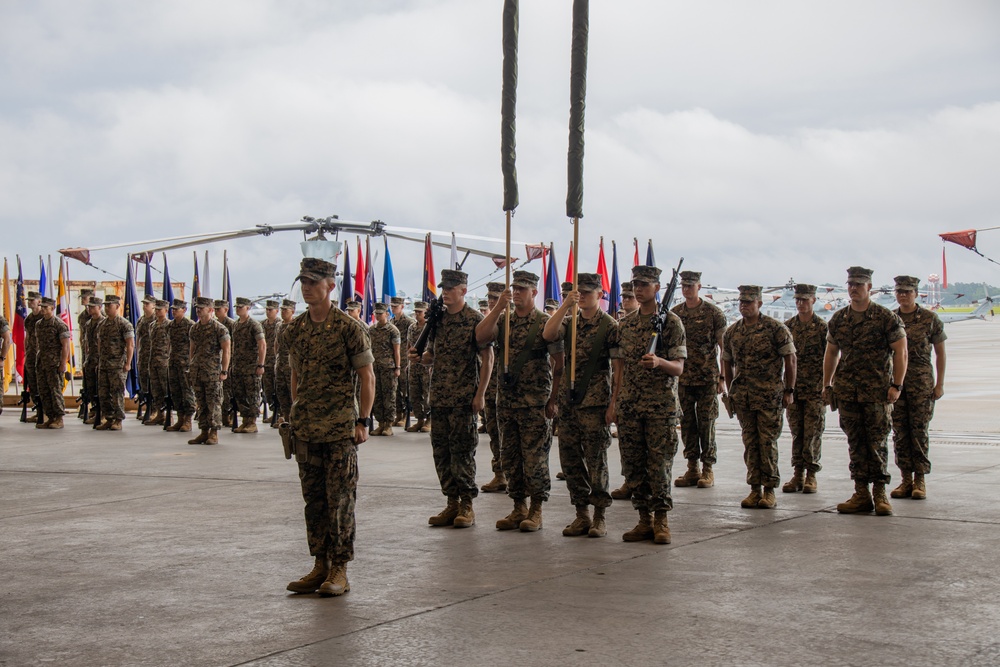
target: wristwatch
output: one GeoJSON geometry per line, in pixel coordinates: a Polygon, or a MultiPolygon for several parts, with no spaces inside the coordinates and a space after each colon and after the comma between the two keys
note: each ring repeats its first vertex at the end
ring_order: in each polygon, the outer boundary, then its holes
{"type": "Polygon", "coordinates": [[[223,370],[219,373],[222,375],[228,375],[228,371],[227,370],[223,370]]]}
{"type": "Polygon", "coordinates": [[[372,430],[373,426],[373,417],[369,416],[370,417],[360,418],[356,419],[356,425],[361,425],[368,429],[368,430],[372,430]]]}
{"type": "Polygon", "coordinates": [[[794,388],[787,388],[787,387],[783,389],[783,393],[786,394],[794,394],[795,390],[794,388]]]}
{"type": "Polygon", "coordinates": [[[893,383],[890,383],[890,387],[896,389],[897,391],[901,391],[902,387],[902,385],[893,383]]]}

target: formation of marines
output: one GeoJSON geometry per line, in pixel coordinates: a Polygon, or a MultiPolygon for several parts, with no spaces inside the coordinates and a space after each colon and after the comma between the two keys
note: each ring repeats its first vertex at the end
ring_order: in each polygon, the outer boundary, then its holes
{"type": "MultiPolygon", "coordinates": [[[[699,296],[701,273],[680,272],[683,301],[661,315],[653,346],[661,270],[637,265],[623,288],[623,309],[613,317],[600,310],[602,276],[582,273],[544,313],[535,307],[539,276],[515,270],[510,288],[491,282],[478,311],[467,305],[468,275],[458,270],[441,271],[441,316],[422,355],[415,345],[427,322],[428,303],[414,303],[414,320],[402,315],[402,299],[376,306],[374,325],[361,323],[359,304],[350,303],[345,314],[330,303],[336,267],[322,259],[302,259],[299,277],[308,312],[295,317],[295,301],[268,301],[266,323],[249,318],[250,300],[237,298],[238,320],[227,320],[219,301],[196,298],[196,323],[186,316],[187,302],[144,299],[145,314],[135,329],[119,314],[120,298],[86,295],[80,322],[85,387],[98,396],[100,430],[121,430],[125,377],[138,344],[140,382],[151,397],[146,423],[186,433],[195,418],[201,432],[190,444],[215,444],[226,417],[226,384],[243,421],[237,432],[254,432],[262,397],[277,406],[270,424],[280,430],[299,466],[312,571],[287,586],[292,592],[340,595],[350,590],[345,568],[353,556],[358,444],[403,424],[403,411],[417,418],[410,432],[430,432],[434,463],[446,504],[427,524],[463,528],[475,525],[477,423],[480,413],[490,440],[493,478],[481,491],[507,493],[514,509],[495,523],[498,530],[539,531],[551,487],[549,460],[555,419],[559,416],[559,458],[576,516],[562,531],[567,537],[607,535],[606,510],[614,499],[631,501],[639,520],[621,539],[669,544],[673,461],[680,445],[688,467],[672,484],[677,487],[712,488],[717,457],[715,427],[720,401],[741,426],[748,492],[743,508],[773,509],[781,479],[777,445],[786,414],[792,437],[792,476],[781,488],[784,493],[817,493],[826,407],[837,412],[847,438],[855,493],[836,507],[840,513],[892,514],[889,497],[924,499],[930,466],[928,432],[935,402],[944,392],[946,334],[938,316],[916,304],[917,277],[895,278],[896,311],[871,301],[871,269],[848,268],[849,304],[826,322],[814,314],[815,285],[795,285],[796,315],[783,323],[761,313],[762,287],[739,286],[740,319],[728,327],[719,308],[699,296]],[[617,429],[625,484],[611,491],[607,460],[614,425],[617,429]],[[889,432],[903,481],[887,495],[889,432]]],[[[71,347],[69,329],[54,313],[55,301],[28,292],[26,384],[38,409],[37,428],[62,428],[65,411],[61,389],[71,347]]],[[[10,326],[0,317],[0,361],[10,348],[10,326]]]]}

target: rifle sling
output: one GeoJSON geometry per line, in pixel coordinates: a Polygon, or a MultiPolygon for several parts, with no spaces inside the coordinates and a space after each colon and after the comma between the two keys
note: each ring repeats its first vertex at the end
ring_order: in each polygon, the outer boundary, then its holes
{"type": "Polygon", "coordinates": [[[573,393],[570,397],[570,402],[575,405],[581,403],[586,394],[593,376],[597,369],[602,357],[601,353],[603,349],[606,337],[610,319],[609,317],[602,317],[596,333],[594,344],[591,348],[589,357],[585,368],[580,380],[575,388],[573,393]]]}
{"type": "Polygon", "coordinates": [[[518,382],[519,375],[525,364],[531,358],[544,358],[547,354],[547,350],[537,355],[532,353],[535,341],[541,328],[541,318],[537,316],[535,320],[529,327],[526,338],[524,347],[515,359],[514,364],[510,369],[508,376],[507,387],[513,387],[518,382]]]}

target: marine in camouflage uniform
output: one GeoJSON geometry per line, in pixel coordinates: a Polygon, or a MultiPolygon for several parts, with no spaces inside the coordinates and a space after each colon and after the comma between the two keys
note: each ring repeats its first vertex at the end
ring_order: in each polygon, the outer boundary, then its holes
{"type": "Polygon", "coordinates": [[[796,284],[794,296],[798,314],[785,322],[792,336],[796,351],[796,380],[793,401],[786,410],[789,427],[792,437],[791,462],[794,470],[792,478],[781,487],[783,492],[815,493],[817,489],[816,473],[821,470],[820,460],[826,409],[822,399],[823,362],[828,327],[826,322],[813,311],[816,298],[816,286],[807,284],[796,284]]]}
{"type": "Polygon", "coordinates": [[[186,316],[188,302],[175,298],[172,303],[173,318],[167,325],[169,341],[169,393],[177,418],[175,422],[164,430],[180,432],[190,432],[192,419],[196,409],[196,398],[190,383],[192,379],[189,374],[191,362],[191,345],[190,332],[195,323],[186,316]]]}
{"type": "MultiPolygon", "coordinates": [[[[430,381],[431,377],[430,368],[418,362],[409,364],[408,379],[408,392],[410,404],[416,421],[405,429],[409,432],[430,432],[430,381]]],[[[407,350],[414,347],[426,322],[425,315],[428,305],[425,301],[419,301],[414,304],[415,322],[408,330],[406,345],[407,350]]]]}
{"type": "MultiPolygon", "coordinates": [[[[405,350],[401,349],[400,360],[400,373],[398,377],[395,404],[396,419],[394,426],[404,426],[407,406],[409,360],[405,350]]],[[[399,331],[401,345],[405,344],[408,339],[409,330],[415,325],[415,320],[404,313],[405,300],[401,297],[391,297],[390,308],[392,315],[392,323],[399,331]]]]}
{"type": "Polygon", "coordinates": [[[233,431],[237,433],[254,433],[258,431],[256,423],[260,411],[261,389],[261,379],[265,371],[266,347],[265,336],[261,323],[250,317],[249,312],[252,302],[249,298],[237,297],[236,308],[238,318],[235,323],[232,336],[232,360],[229,368],[232,379],[232,391],[242,423],[233,431]]]}
{"type": "Polygon", "coordinates": [[[879,515],[891,515],[892,509],[885,492],[885,485],[891,480],[887,469],[888,453],[887,439],[891,428],[890,411],[900,394],[907,366],[906,333],[898,316],[870,299],[872,269],[856,266],[848,269],[848,295],[852,303],[834,314],[828,325],[827,346],[824,358],[824,403],[836,405],[840,413],[840,425],[848,440],[851,478],[855,481],[855,492],[850,499],[836,506],[840,513],[866,513],[874,510],[879,515]]]}
{"type": "MultiPolygon", "coordinates": [[[[483,408],[492,362],[492,347],[489,342],[476,343],[475,328],[484,317],[465,303],[467,288],[467,273],[446,269],[441,272],[440,288],[444,311],[420,363],[433,366],[429,399],[435,416],[435,427],[431,433],[433,457],[442,492],[447,498],[447,505],[440,513],[429,518],[428,523],[433,526],[468,527],[476,523],[472,503],[477,494],[475,453],[478,443],[476,415],[483,408]]],[[[411,360],[415,365],[418,359],[414,348],[411,360]]]]}
{"type": "MultiPolygon", "coordinates": [[[[362,324],[366,338],[370,348],[371,342],[370,331],[368,326],[362,322],[362,314],[361,316],[362,307],[361,303],[353,300],[349,300],[346,305],[346,314],[354,320],[362,324]]],[[[360,405],[360,397],[361,387],[357,377],[355,376],[354,388],[355,398],[355,402],[360,405]]]]}
{"type": "MultiPolygon", "coordinates": [[[[228,427],[237,425],[233,422],[234,417],[232,412],[233,384],[232,375],[230,374],[225,377],[222,387],[222,426],[228,427]]],[[[226,328],[232,340],[235,329],[236,320],[228,316],[230,306],[226,300],[216,299],[213,304],[217,321],[226,328]]]]}
{"type": "Polygon", "coordinates": [[[571,502],[576,507],[576,518],[563,531],[563,535],[601,537],[606,535],[605,509],[612,504],[609,488],[607,452],[611,442],[610,424],[614,417],[613,405],[617,398],[618,383],[611,380],[622,372],[616,319],[600,310],[599,299],[602,293],[601,274],[580,273],[577,280],[578,290],[569,290],[543,331],[543,337],[550,342],[572,339],[573,328],[571,319],[574,305],[579,304],[575,333],[576,383],[564,372],[559,394],[559,410],[560,430],[558,441],[560,464],[566,480],[571,502]],[[589,508],[592,504],[595,508],[592,519],[589,508]]]}
{"type": "MultiPolygon", "coordinates": [[[[97,334],[97,329],[104,320],[103,307],[103,299],[92,295],[88,300],[88,313],[89,317],[84,334],[81,338],[85,340],[87,347],[83,371],[84,377],[84,383],[87,387],[88,399],[95,407],[99,404],[98,383],[100,353],[97,334]]],[[[84,424],[94,424],[97,417],[96,410],[91,410],[84,424]]]]}
{"type": "MultiPolygon", "coordinates": [[[[631,281],[621,282],[621,297],[622,307],[616,314],[616,318],[619,322],[628,314],[638,310],[638,303],[635,298],[633,287],[631,281]]],[[[627,481],[623,481],[622,485],[618,488],[611,491],[612,498],[616,500],[627,500],[631,498],[631,490],[628,486],[627,481]]],[[[619,434],[619,424],[613,424],[611,433],[613,438],[618,438],[619,434]]],[[[622,462],[622,468],[624,471],[624,459],[622,462]]]]}
{"type": "MultiPolygon", "coordinates": [[[[81,371],[85,383],[87,375],[82,371],[86,366],[87,356],[88,352],[87,347],[87,325],[90,319],[89,304],[90,297],[93,296],[93,290],[85,288],[80,290],[79,296],[82,309],[78,314],[77,319],[77,330],[79,337],[80,349],[81,353],[80,357],[81,371]]],[[[83,401],[85,392],[82,389],[78,405],[82,408],[83,401]]],[[[79,419],[84,419],[84,409],[79,409],[77,414],[79,419]]]]}
{"type": "Polygon", "coordinates": [[[54,315],[55,300],[43,296],[40,307],[40,317],[34,325],[34,332],[37,348],[36,357],[32,360],[35,368],[35,378],[38,384],[38,392],[46,419],[45,423],[36,423],[36,428],[45,428],[56,429],[63,428],[63,416],[65,412],[63,393],[65,372],[70,355],[72,342],[71,333],[65,323],[58,317],[54,315]]]}
{"type": "MultiPolygon", "coordinates": [[[[139,400],[145,400],[150,392],[149,349],[149,338],[152,324],[155,320],[154,312],[156,299],[150,295],[145,295],[141,302],[143,314],[137,321],[134,329],[135,335],[137,373],[139,380],[139,400]]],[[[152,417],[147,404],[146,413],[143,420],[143,424],[148,424],[152,417]]]]}
{"type": "MultiPolygon", "coordinates": [[[[501,377],[497,398],[497,411],[500,430],[502,467],[508,482],[507,494],[514,502],[514,510],[496,523],[499,530],[538,531],[542,526],[542,503],[548,499],[551,485],[548,463],[552,441],[551,421],[558,409],[556,393],[563,370],[563,346],[561,341],[547,343],[541,334],[549,316],[535,308],[534,301],[539,277],[528,271],[515,271],[511,290],[503,290],[495,307],[475,329],[479,345],[498,340],[498,350],[504,350],[507,312],[511,313],[509,329],[509,377],[501,377]],[[515,307],[510,312],[507,306],[512,300],[515,307]],[[526,497],[531,499],[530,510],[525,503],[526,497]]],[[[497,363],[504,364],[502,357],[497,363]]]]}
{"type": "Polygon", "coordinates": [[[895,462],[901,473],[902,483],[890,493],[892,498],[926,499],[926,486],[924,476],[932,471],[929,456],[929,425],[933,415],[935,403],[944,393],[944,378],[946,362],[945,347],[946,334],[939,315],[915,303],[920,278],[898,275],[895,279],[895,291],[899,307],[894,312],[902,321],[906,332],[908,363],[902,391],[892,410],[892,422],[895,462]],[[932,349],[936,360],[937,379],[931,363],[932,349]]]}
{"type": "Polygon", "coordinates": [[[283,298],[280,309],[281,318],[275,329],[275,364],[274,368],[275,388],[279,411],[272,423],[272,427],[276,427],[283,423],[288,421],[291,405],[291,369],[288,356],[288,345],[285,339],[285,327],[292,321],[296,305],[295,301],[283,298]]]}
{"type": "Polygon", "coordinates": [[[678,447],[677,425],[679,416],[675,379],[683,372],[687,354],[684,328],[679,318],[668,312],[653,355],[648,352],[655,331],[651,319],[659,310],[655,297],[659,289],[660,268],[648,266],[635,266],[632,270],[632,282],[639,309],[625,316],[619,324],[619,346],[622,362],[622,371],[616,411],[623,472],[631,495],[633,508],[639,512],[639,521],[633,529],[623,534],[624,542],[651,540],[663,545],[672,541],[666,515],[673,507],[671,488],[672,463],[678,447]]]}
{"type": "Polygon", "coordinates": [[[777,505],[774,490],[780,482],[777,444],[782,428],[782,411],[792,402],[796,380],[796,356],[791,334],[783,323],[760,313],[762,288],[755,285],[740,285],[739,290],[739,307],[742,318],[727,329],[723,342],[723,372],[733,406],[741,427],[748,484],[752,487],[749,495],[741,501],[741,507],[771,509],[777,505]]]}
{"type": "Polygon", "coordinates": [[[375,361],[374,366],[376,381],[375,401],[373,408],[374,416],[380,426],[371,435],[380,436],[392,436],[392,425],[396,420],[396,397],[398,380],[400,373],[400,348],[401,342],[399,330],[388,319],[388,306],[383,303],[376,303],[374,307],[376,322],[369,327],[369,335],[372,351],[375,361]]]}
{"type": "Polygon", "coordinates": [[[290,429],[306,456],[297,457],[305,512],[306,530],[310,554],[316,559],[313,570],[302,578],[289,584],[288,590],[301,593],[319,592],[321,596],[340,595],[351,590],[346,573],[347,562],[354,559],[355,509],[358,475],[357,446],[367,440],[374,389],[373,358],[364,325],[334,307],[328,298],[335,286],[335,266],[321,259],[304,258],[298,278],[309,310],[287,325],[285,333],[292,370],[293,404],[291,410],[290,429]],[[354,377],[359,377],[361,388],[361,406],[353,400],[354,377]]]}
{"type": "MultiPolygon", "coordinates": [[[[508,485],[502,467],[500,431],[497,416],[497,405],[498,379],[501,372],[501,364],[495,340],[493,346],[494,361],[485,397],[484,420],[489,439],[491,455],[491,469],[494,475],[492,479],[481,487],[482,492],[496,493],[505,491],[508,485]]],[[[495,307],[500,294],[505,288],[504,283],[490,282],[487,286],[488,293],[486,314],[495,307]]]]}
{"type": "Polygon", "coordinates": [[[272,414],[263,422],[274,424],[280,409],[277,405],[275,367],[276,369],[276,335],[279,322],[278,315],[280,304],[277,300],[267,300],[265,304],[266,318],[261,322],[266,348],[264,363],[265,367],[261,379],[262,400],[272,409],[272,414]]]}
{"type": "Polygon", "coordinates": [[[96,330],[99,349],[98,394],[101,406],[101,415],[105,422],[94,427],[99,430],[120,430],[125,416],[124,407],[125,382],[132,363],[135,343],[134,338],[134,330],[130,322],[118,314],[122,300],[116,295],[108,295],[104,301],[106,317],[96,330]]]}
{"type": "Polygon", "coordinates": [[[35,334],[35,326],[42,316],[40,310],[41,295],[37,292],[29,291],[27,297],[27,307],[29,311],[24,321],[25,333],[24,345],[25,351],[24,376],[24,383],[31,396],[32,403],[37,410],[36,424],[44,424],[45,420],[41,399],[38,389],[35,372],[35,361],[37,354],[37,340],[35,334]]]}
{"type": "Polygon", "coordinates": [[[190,360],[189,380],[196,397],[197,409],[197,420],[201,433],[188,444],[218,444],[218,430],[222,422],[223,382],[230,372],[231,337],[226,326],[212,317],[213,301],[206,297],[200,297],[195,300],[198,320],[190,329],[190,360]]]}
{"type": "Polygon", "coordinates": [[[156,300],[154,304],[155,311],[154,315],[155,319],[150,329],[148,346],[149,391],[151,395],[151,403],[148,408],[151,413],[150,419],[145,422],[150,425],[158,426],[163,424],[165,420],[165,403],[169,388],[169,373],[170,339],[168,326],[170,322],[167,318],[167,312],[169,305],[166,300],[156,300]]]}
{"type": "Polygon", "coordinates": [[[715,425],[719,412],[717,395],[722,391],[719,361],[719,352],[727,325],[725,316],[719,307],[699,297],[701,272],[681,271],[680,284],[685,300],[671,309],[681,320],[685,330],[688,356],[685,362],[684,372],[678,379],[678,395],[681,411],[681,436],[688,465],[688,470],[674,481],[675,486],[706,488],[714,486],[714,466],[717,460],[715,425]],[[699,459],[704,468],[699,472],[699,459]]]}

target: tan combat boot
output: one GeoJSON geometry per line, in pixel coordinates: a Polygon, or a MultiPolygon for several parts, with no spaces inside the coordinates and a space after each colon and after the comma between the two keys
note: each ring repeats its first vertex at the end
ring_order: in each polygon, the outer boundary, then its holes
{"type": "Polygon", "coordinates": [[[428,519],[428,524],[432,526],[448,526],[453,525],[456,518],[459,512],[459,498],[455,497],[449,497],[446,506],[441,512],[436,515],[432,516],[428,519]]]}
{"type": "Polygon", "coordinates": [[[346,575],[346,563],[342,562],[331,563],[331,567],[325,581],[319,586],[318,593],[321,597],[340,596],[350,591],[350,585],[346,575]]]}
{"type": "Polygon", "coordinates": [[[527,506],[524,499],[514,500],[514,508],[511,513],[496,522],[496,526],[497,530],[513,530],[519,528],[521,522],[527,518],[528,514],[527,506]]]}
{"type": "Polygon", "coordinates": [[[249,421],[247,418],[242,418],[242,422],[231,431],[234,433],[244,433],[249,421]]]}
{"type": "Polygon", "coordinates": [[[256,422],[256,418],[251,417],[244,422],[242,433],[258,433],[258,428],[256,422]]]}
{"type": "Polygon", "coordinates": [[[392,426],[397,427],[404,427],[405,423],[405,417],[403,416],[399,416],[395,421],[392,425],[392,426]]]}
{"type": "Polygon", "coordinates": [[[762,496],[761,493],[761,489],[760,485],[751,485],[751,490],[749,495],[741,501],[741,507],[746,508],[756,508],[762,496]]]}
{"type": "Polygon", "coordinates": [[[230,411],[224,409],[222,412],[222,426],[228,428],[233,426],[233,422],[230,411]]]}
{"type": "Polygon", "coordinates": [[[393,432],[392,425],[388,425],[381,429],[379,435],[384,436],[393,436],[393,432]]]}
{"type": "Polygon", "coordinates": [[[197,445],[204,444],[207,440],[209,436],[209,432],[208,429],[202,429],[199,435],[192,439],[188,441],[188,445],[197,445]]]}
{"type": "Polygon", "coordinates": [[[921,473],[914,473],[912,493],[911,494],[911,498],[917,500],[926,499],[925,475],[921,473]]]}
{"type": "Polygon", "coordinates": [[[611,497],[615,500],[627,500],[631,498],[632,493],[627,481],[624,481],[621,487],[610,492],[611,497]]]}
{"type": "Polygon", "coordinates": [[[376,428],[370,432],[370,436],[380,436],[385,427],[380,423],[380,425],[376,428]]]}
{"type": "Polygon", "coordinates": [[[420,427],[419,432],[423,433],[427,433],[431,432],[432,425],[431,424],[431,419],[427,418],[424,422],[423,426],[420,427]]]}
{"type": "Polygon", "coordinates": [[[162,410],[158,410],[155,414],[153,418],[149,423],[154,426],[162,426],[165,421],[165,415],[162,410]]]}
{"type": "Polygon", "coordinates": [[[176,432],[181,431],[182,426],[186,420],[190,421],[190,417],[186,416],[177,415],[177,417],[170,426],[167,426],[163,431],[172,432],[176,432]]]}
{"type": "Polygon", "coordinates": [[[864,513],[871,512],[874,508],[874,504],[867,483],[855,481],[855,492],[850,499],[837,505],[837,511],[841,513],[864,513]]]}
{"type": "Polygon", "coordinates": [[[505,491],[507,487],[507,482],[504,474],[502,471],[494,474],[494,476],[492,480],[481,487],[481,491],[488,493],[496,493],[505,491]]]}
{"type": "Polygon", "coordinates": [[[589,515],[589,506],[577,506],[576,511],[576,517],[573,522],[565,527],[561,533],[565,536],[580,536],[587,535],[592,525],[591,519],[589,515]]]}
{"type": "Polygon", "coordinates": [[[419,419],[409,426],[404,428],[404,431],[412,433],[415,432],[419,432],[423,426],[425,421],[424,419],[419,419]]]}
{"type": "Polygon", "coordinates": [[[773,487],[764,487],[761,497],[757,504],[757,507],[763,509],[772,509],[776,507],[776,500],[773,487]]]}
{"type": "Polygon", "coordinates": [[[286,590],[298,593],[311,593],[317,590],[327,578],[330,568],[330,563],[324,558],[320,557],[316,557],[313,569],[307,574],[298,580],[291,582],[287,585],[286,590]]]}
{"type": "Polygon", "coordinates": [[[688,468],[686,472],[675,479],[674,484],[677,487],[692,487],[696,486],[700,478],[699,463],[697,459],[688,460],[688,468]]]}
{"type": "Polygon", "coordinates": [[[639,521],[635,527],[621,536],[624,542],[636,542],[650,540],[654,535],[651,516],[649,512],[644,510],[639,510],[639,521]]]}
{"type": "Polygon", "coordinates": [[[204,443],[204,444],[209,445],[215,445],[219,443],[218,436],[218,429],[214,428],[211,428],[208,433],[208,436],[204,443]]]}
{"type": "Polygon", "coordinates": [[[279,428],[281,424],[285,422],[284,418],[280,415],[275,416],[270,422],[270,428],[279,428]]]}
{"type": "Polygon", "coordinates": [[[115,431],[122,431],[122,421],[118,419],[113,419],[115,420],[111,420],[108,430],[115,431]]]}
{"type": "Polygon", "coordinates": [[[892,515],[892,507],[886,495],[884,483],[877,482],[872,484],[872,498],[876,515],[883,516],[892,515]]]}
{"type": "Polygon", "coordinates": [[[60,429],[64,428],[64,421],[62,416],[59,416],[52,419],[46,424],[46,428],[51,429],[60,429]]]}
{"type": "Polygon", "coordinates": [[[84,420],[84,425],[93,425],[95,422],[96,418],[94,415],[90,415],[87,419],[84,420]]]}
{"type": "Polygon", "coordinates": [[[890,494],[892,498],[907,498],[912,496],[914,486],[913,483],[913,474],[910,472],[902,472],[902,481],[896,488],[892,490],[890,494]]]}
{"type": "Polygon", "coordinates": [[[812,494],[817,492],[817,482],[815,474],[813,471],[807,471],[805,479],[802,486],[802,494],[812,494]]]}
{"type": "Polygon", "coordinates": [[[453,525],[456,528],[466,528],[475,525],[475,514],[473,509],[471,497],[462,497],[459,502],[459,506],[458,513],[454,520],[453,525]]]}
{"type": "Polygon", "coordinates": [[[523,532],[536,532],[542,528],[542,501],[536,497],[532,497],[527,517],[519,523],[519,529],[523,532]]]}
{"type": "Polygon", "coordinates": [[[782,493],[793,493],[803,491],[804,486],[803,481],[803,468],[795,467],[792,478],[782,486],[782,493]]]}
{"type": "Polygon", "coordinates": [[[189,414],[184,416],[182,421],[179,426],[178,431],[181,432],[190,432],[192,428],[192,415],[189,414]]]}
{"type": "Polygon", "coordinates": [[[605,508],[601,507],[595,507],[591,526],[588,532],[588,537],[602,537],[606,536],[607,532],[605,517],[605,508]]]}
{"type": "Polygon", "coordinates": [[[700,477],[697,483],[697,488],[710,488],[714,486],[714,474],[712,464],[708,463],[704,463],[700,477]]]}
{"type": "Polygon", "coordinates": [[[41,429],[47,429],[52,422],[52,418],[51,417],[44,420],[45,421],[36,422],[36,428],[41,429]]]}
{"type": "Polygon", "coordinates": [[[667,519],[667,514],[666,510],[657,510],[654,514],[652,527],[653,531],[653,542],[657,544],[670,544],[671,540],[670,532],[667,519]]]}

